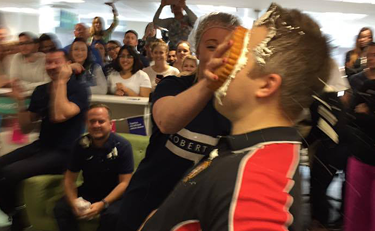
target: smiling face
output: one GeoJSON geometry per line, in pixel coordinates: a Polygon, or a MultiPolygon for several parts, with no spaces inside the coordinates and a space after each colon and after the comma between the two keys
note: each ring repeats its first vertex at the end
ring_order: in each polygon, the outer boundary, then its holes
{"type": "Polygon", "coordinates": [[[183,62],[182,71],[185,71],[191,73],[195,72],[197,68],[197,62],[195,60],[187,59],[183,62]]]}
{"type": "Polygon", "coordinates": [[[167,51],[165,46],[158,46],[156,47],[152,50],[151,55],[152,59],[156,62],[165,62],[167,58],[167,53],[166,53],[167,51]]]}
{"type": "Polygon", "coordinates": [[[88,111],[87,116],[87,126],[88,132],[93,140],[102,140],[108,138],[109,135],[111,131],[112,123],[107,109],[103,107],[99,107],[97,108],[93,108],[88,111]]]}
{"type": "Polygon", "coordinates": [[[94,18],[93,25],[95,32],[100,32],[102,29],[102,24],[100,19],[98,18],[96,18],[95,20],[94,18]]]}
{"type": "Polygon", "coordinates": [[[78,41],[72,44],[71,52],[71,56],[74,62],[75,62],[79,63],[83,65],[88,56],[88,50],[87,46],[84,42],[78,41]]]}
{"type": "Polygon", "coordinates": [[[182,61],[184,57],[190,54],[191,54],[190,48],[188,44],[186,43],[182,43],[178,45],[176,52],[177,60],[180,60],[180,62],[182,61]]]}
{"type": "Polygon", "coordinates": [[[134,57],[129,53],[127,49],[124,49],[119,55],[119,63],[121,67],[122,71],[129,72],[132,70],[134,62],[134,57]]]}
{"type": "Polygon", "coordinates": [[[177,58],[176,56],[176,52],[175,50],[171,50],[168,52],[168,56],[167,59],[168,63],[173,63],[175,62],[177,58]]]}

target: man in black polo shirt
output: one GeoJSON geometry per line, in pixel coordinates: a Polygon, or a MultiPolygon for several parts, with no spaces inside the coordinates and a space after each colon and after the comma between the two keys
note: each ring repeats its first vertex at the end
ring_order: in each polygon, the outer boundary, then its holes
{"type": "MultiPolygon", "coordinates": [[[[244,42],[245,52],[241,52],[240,63],[234,69],[239,71],[231,73],[231,81],[215,95],[221,100],[215,100],[215,108],[232,122],[232,135],[220,139],[217,150],[213,151],[188,173],[150,219],[146,223],[142,230],[163,230],[184,231],[213,230],[217,231],[256,230],[278,231],[291,230],[301,230],[298,208],[292,215],[289,211],[291,204],[298,205],[298,194],[290,193],[291,189],[301,186],[295,180],[299,161],[300,137],[293,125],[303,107],[307,107],[312,101],[312,92],[322,90],[323,86],[319,80],[326,81],[329,75],[330,67],[329,51],[327,41],[322,35],[318,25],[307,16],[296,10],[286,10],[273,3],[266,14],[260,18],[246,36],[250,38],[248,43],[244,42]]],[[[216,67],[232,62],[222,57],[231,43],[227,41],[218,47],[205,72],[209,81],[217,81],[218,77],[212,71],[216,67]]],[[[233,46],[234,50],[239,46],[233,46]]]]}
{"type": "Polygon", "coordinates": [[[89,109],[87,115],[87,122],[88,134],[81,137],[76,143],[64,177],[65,195],[57,204],[54,211],[60,231],[78,231],[77,219],[90,219],[94,218],[100,214],[100,224],[98,229],[103,231],[114,230],[119,214],[119,203],[118,199],[122,196],[128,185],[134,168],[132,149],[130,143],[122,137],[111,132],[112,123],[110,116],[111,112],[107,106],[102,104],[93,104],[89,109]],[[77,189],[75,182],[82,169],[84,180],[84,184],[77,189]]]}
{"type": "Polygon", "coordinates": [[[0,158],[0,199],[0,208],[6,213],[14,218],[12,224],[12,230],[22,230],[22,224],[18,223],[16,197],[17,193],[16,190],[18,183],[27,178],[38,175],[51,174],[61,174],[65,169],[66,161],[72,145],[84,131],[84,115],[88,107],[88,93],[85,87],[74,80],[69,80],[72,73],[72,66],[68,63],[64,51],[52,51],[46,54],[46,70],[52,81],[51,82],[37,87],[32,94],[29,107],[26,109],[25,98],[23,92],[17,81],[12,85],[12,96],[18,101],[18,120],[21,128],[24,134],[33,130],[37,121],[41,120],[40,136],[38,140],[24,147],[18,149],[0,158]]]}

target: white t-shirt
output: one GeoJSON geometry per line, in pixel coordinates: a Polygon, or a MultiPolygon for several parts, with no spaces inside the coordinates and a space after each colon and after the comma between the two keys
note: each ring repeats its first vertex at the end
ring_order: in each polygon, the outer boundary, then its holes
{"type": "Polygon", "coordinates": [[[45,55],[39,52],[35,54],[37,58],[34,62],[27,62],[22,54],[20,53],[15,54],[12,60],[10,70],[10,79],[14,79],[16,78],[20,80],[23,87],[26,91],[33,90],[36,86],[52,81],[48,75],[45,69],[45,55]]]}
{"type": "Polygon", "coordinates": [[[120,74],[120,73],[116,71],[112,71],[108,77],[108,84],[110,89],[109,90],[112,95],[116,92],[116,83],[121,83],[126,87],[138,94],[140,93],[140,88],[142,87],[147,88],[151,88],[151,84],[150,80],[148,76],[144,71],[140,70],[134,74],[129,78],[127,79],[123,79],[120,74]]]}
{"type": "Polygon", "coordinates": [[[143,71],[147,73],[150,79],[152,87],[152,92],[155,88],[157,84],[156,85],[156,81],[155,83],[156,75],[163,75],[163,77],[170,76],[176,76],[180,73],[178,69],[174,67],[170,66],[169,67],[166,71],[162,72],[155,72],[151,65],[148,67],[143,69],[143,71]]]}

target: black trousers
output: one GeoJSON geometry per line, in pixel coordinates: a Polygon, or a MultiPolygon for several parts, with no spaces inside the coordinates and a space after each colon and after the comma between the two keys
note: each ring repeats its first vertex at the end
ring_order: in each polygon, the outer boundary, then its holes
{"type": "Polygon", "coordinates": [[[17,206],[17,188],[19,183],[24,179],[39,175],[52,174],[61,174],[65,171],[67,155],[60,150],[43,147],[38,140],[35,142],[13,151],[1,157],[0,158],[0,209],[7,214],[12,214],[17,206]]]}
{"type": "MultiPolygon", "coordinates": [[[[77,219],[72,210],[71,206],[67,202],[65,196],[56,203],[54,210],[54,214],[60,231],[79,231],[78,223],[77,219]]],[[[105,210],[101,212],[99,226],[97,230],[100,231],[110,231],[114,230],[119,216],[120,205],[120,201],[115,201],[105,210]]]]}
{"type": "MultiPolygon", "coordinates": [[[[328,224],[329,220],[329,214],[330,204],[327,197],[327,190],[333,179],[338,169],[339,170],[346,170],[346,165],[348,157],[348,145],[342,144],[337,145],[330,141],[326,142],[320,142],[317,147],[316,152],[313,158],[311,169],[310,188],[310,196],[311,210],[312,218],[318,221],[323,224],[328,224]]],[[[345,187],[345,181],[344,181],[341,192],[342,196],[342,202],[340,210],[343,212],[343,208],[345,187]]]]}

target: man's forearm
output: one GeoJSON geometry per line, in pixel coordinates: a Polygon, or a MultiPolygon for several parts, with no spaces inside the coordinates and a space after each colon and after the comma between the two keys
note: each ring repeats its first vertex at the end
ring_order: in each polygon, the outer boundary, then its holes
{"type": "Polygon", "coordinates": [[[35,127],[35,125],[32,120],[31,117],[31,112],[27,111],[25,100],[19,100],[18,103],[18,119],[19,125],[22,131],[22,132],[26,134],[31,132],[35,127]]]}
{"type": "Polygon", "coordinates": [[[64,184],[64,189],[66,198],[69,204],[73,207],[76,199],[77,199],[77,188],[75,184],[75,182],[65,181],[64,184]]]}
{"type": "Polygon", "coordinates": [[[195,21],[197,20],[197,16],[195,15],[193,11],[192,11],[186,6],[185,5],[184,9],[187,14],[188,17],[191,24],[194,25],[195,21]]]}
{"type": "Polygon", "coordinates": [[[110,204],[115,201],[119,199],[122,196],[129,184],[129,182],[121,182],[104,198],[103,199],[110,204]]]}
{"type": "Polygon", "coordinates": [[[154,16],[153,21],[154,25],[157,26],[165,28],[165,25],[163,25],[162,20],[161,18],[160,20],[160,15],[164,6],[160,5],[160,6],[157,10],[154,16]]]}
{"type": "Polygon", "coordinates": [[[152,114],[153,112],[154,119],[157,125],[162,132],[166,134],[172,134],[177,132],[183,128],[193,120],[203,109],[212,97],[213,96],[213,92],[207,88],[206,80],[202,80],[187,90],[173,97],[167,97],[160,99],[154,104],[152,114]]]}
{"type": "Polygon", "coordinates": [[[58,81],[53,82],[52,86],[51,101],[51,110],[52,120],[56,122],[61,122],[65,121],[70,118],[76,114],[77,114],[77,110],[78,106],[75,104],[69,101],[67,97],[67,82],[58,80],[58,81]]]}

